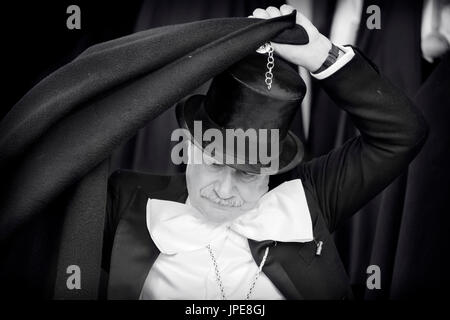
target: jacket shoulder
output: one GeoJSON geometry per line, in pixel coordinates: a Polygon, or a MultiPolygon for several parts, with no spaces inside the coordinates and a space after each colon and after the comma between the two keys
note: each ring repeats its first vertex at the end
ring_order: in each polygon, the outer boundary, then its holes
{"type": "Polygon", "coordinates": [[[134,201],[140,200],[145,201],[149,198],[176,201],[186,193],[185,175],[158,175],[136,171],[120,169],[111,174],[108,183],[108,208],[109,212],[114,212],[117,217],[134,201]]]}

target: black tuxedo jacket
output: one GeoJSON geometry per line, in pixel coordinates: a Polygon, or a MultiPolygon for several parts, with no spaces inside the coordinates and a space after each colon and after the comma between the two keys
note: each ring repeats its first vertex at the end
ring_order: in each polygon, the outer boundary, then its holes
{"type": "MultiPolygon", "coordinates": [[[[301,164],[289,174],[288,179],[299,178],[303,184],[313,224],[313,233],[316,240],[324,241],[321,255],[316,255],[316,243],[284,243],[269,241],[258,242],[249,240],[249,246],[255,261],[261,261],[266,246],[272,246],[263,271],[287,299],[346,299],[352,296],[346,274],[332,239],[331,234],[343,220],[355,212],[403,172],[422,146],[427,135],[427,127],[423,117],[407,97],[381,76],[373,64],[357,52],[355,57],[344,67],[328,78],[321,81],[323,87],[334,101],[348,113],[361,134],[325,156],[301,164]]],[[[103,267],[108,275],[107,294],[108,299],[138,299],[144,282],[150,269],[160,253],[148,234],[146,223],[146,202],[150,198],[184,202],[187,197],[185,176],[160,176],[122,170],[116,172],[110,177],[104,240],[103,267]]]]}

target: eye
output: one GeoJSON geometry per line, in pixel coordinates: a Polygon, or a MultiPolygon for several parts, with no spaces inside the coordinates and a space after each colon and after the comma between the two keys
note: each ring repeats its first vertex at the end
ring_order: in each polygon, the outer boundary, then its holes
{"type": "Polygon", "coordinates": [[[211,163],[207,165],[210,169],[214,171],[218,171],[222,169],[224,166],[225,165],[218,163],[215,162],[211,163]]]}
{"type": "Polygon", "coordinates": [[[238,175],[240,179],[246,182],[249,182],[257,179],[258,176],[253,174],[247,173],[242,171],[238,171],[238,175]]]}

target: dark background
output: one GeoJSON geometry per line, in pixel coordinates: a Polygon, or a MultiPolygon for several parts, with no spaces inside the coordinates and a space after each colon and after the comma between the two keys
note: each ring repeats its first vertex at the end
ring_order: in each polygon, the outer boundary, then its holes
{"type": "MultiPolygon", "coordinates": [[[[336,233],[336,242],[350,277],[357,299],[421,298],[430,299],[445,297],[450,281],[450,273],[447,269],[450,249],[450,206],[447,198],[450,194],[449,94],[435,91],[436,86],[449,83],[449,54],[429,65],[421,58],[420,43],[420,29],[423,1],[365,1],[363,9],[370,4],[378,4],[382,11],[382,30],[367,30],[363,15],[356,43],[368,57],[374,61],[383,73],[410,96],[424,112],[431,128],[430,137],[424,149],[408,170],[336,233]],[[366,267],[372,264],[379,265],[382,271],[382,290],[366,290],[366,267]]],[[[75,57],[91,45],[157,26],[218,17],[250,15],[256,7],[280,6],[283,1],[243,0],[214,1],[202,0],[189,1],[163,0],[144,1],[130,0],[125,2],[73,1],[15,3],[1,4],[3,98],[0,113],[0,120],[25,93],[46,76],[75,57]],[[66,7],[75,3],[81,7],[81,30],[68,30],[66,26],[66,7]]],[[[111,158],[112,168],[126,168],[143,171],[166,173],[176,173],[182,169],[169,164],[170,133],[176,126],[173,110],[169,110],[140,131],[136,136],[117,150],[111,158]]],[[[309,158],[319,156],[342,144],[345,140],[357,134],[349,121],[320,89],[317,83],[313,83],[311,124],[308,140],[304,138],[300,113],[291,128],[304,140],[309,158]]],[[[313,21],[322,33],[328,34],[336,1],[314,1],[313,21]]]]}

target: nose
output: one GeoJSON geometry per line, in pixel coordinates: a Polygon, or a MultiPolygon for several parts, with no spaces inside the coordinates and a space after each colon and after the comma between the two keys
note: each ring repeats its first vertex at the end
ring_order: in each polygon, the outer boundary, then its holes
{"type": "Polygon", "coordinates": [[[220,176],[218,181],[214,190],[220,198],[224,199],[228,199],[232,197],[233,196],[232,192],[233,188],[233,180],[232,169],[227,167],[228,168],[225,168],[220,176]]]}

